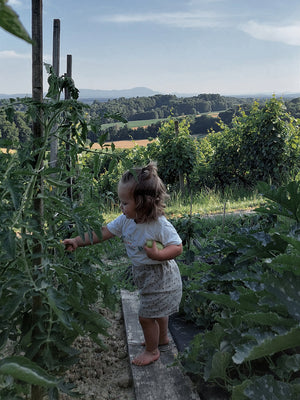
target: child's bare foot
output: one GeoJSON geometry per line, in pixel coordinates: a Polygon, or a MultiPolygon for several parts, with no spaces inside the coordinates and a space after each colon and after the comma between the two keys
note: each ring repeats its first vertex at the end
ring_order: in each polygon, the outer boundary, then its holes
{"type": "Polygon", "coordinates": [[[146,350],[142,353],[138,355],[135,359],[132,360],[132,364],[139,366],[145,366],[150,364],[157,360],[160,356],[160,353],[158,349],[157,350],[151,351],[152,352],[146,350]]]}

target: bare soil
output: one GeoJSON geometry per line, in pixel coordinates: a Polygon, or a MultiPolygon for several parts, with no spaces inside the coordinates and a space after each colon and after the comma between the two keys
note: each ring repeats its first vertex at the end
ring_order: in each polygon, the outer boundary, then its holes
{"type": "MultiPolygon", "coordinates": [[[[101,338],[108,349],[102,349],[87,337],[79,337],[74,346],[81,351],[80,360],[70,371],[68,371],[65,378],[67,382],[71,382],[75,384],[78,392],[82,394],[81,400],[135,400],[134,390],[127,348],[126,336],[121,306],[119,306],[116,312],[106,309],[99,310],[104,317],[109,321],[110,325],[108,329],[109,336],[101,338]]],[[[72,400],[73,398],[66,395],[61,395],[62,400],[72,400]]]]}

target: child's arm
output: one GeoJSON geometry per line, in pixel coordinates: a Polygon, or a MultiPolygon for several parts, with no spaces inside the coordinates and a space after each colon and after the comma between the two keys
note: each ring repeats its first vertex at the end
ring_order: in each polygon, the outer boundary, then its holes
{"type": "Polygon", "coordinates": [[[168,260],[173,259],[180,255],[183,251],[182,244],[178,245],[169,245],[165,247],[161,250],[158,249],[155,241],[153,241],[153,244],[151,248],[144,246],[144,248],[146,252],[148,257],[154,260],[160,261],[164,261],[168,260]]]}
{"type": "Polygon", "coordinates": [[[63,244],[65,245],[67,251],[73,252],[74,251],[79,247],[83,247],[88,245],[95,244],[102,242],[111,238],[115,236],[110,232],[106,226],[102,228],[102,237],[100,240],[94,231],[92,234],[93,234],[93,243],[91,243],[88,233],[85,233],[84,242],[83,239],[79,236],[72,238],[63,240],[63,244]]]}

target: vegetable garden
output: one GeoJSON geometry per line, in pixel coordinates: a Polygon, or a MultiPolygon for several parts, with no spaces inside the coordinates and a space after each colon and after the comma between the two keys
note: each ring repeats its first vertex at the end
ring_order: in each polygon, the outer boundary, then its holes
{"type": "MultiPolygon", "coordinates": [[[[180,263],[184,286],[181,314],[204,329],[180,357],[183,367],[200,386],[219,385],[232,400],[273,399],[297,400],[300,392],[300,329],[299,325],[300,213],[299,157],[300,153],[299,121],[292,118],[285,112],[281,102],[273,98],[261,108],[255,103],[249,115],[241,114],[230,127],[223,125],[220,132],[212,132],[199,142],[190,136],[186,119],[176,121],[170,117],[161,127],[159,139],[144,148],[138,147],[122,151],[104,146],[106,135],[100,134],[99,121],[92,120],[88,113],[89,106],[78,101],[78,91],[69,76],[56,77],[51,66],[46,66],[49,86],[45,99],[11,99],[3,108],[8,118],[13,119],[15,105],[21,101],[33,126],[33,136],[17,145],[7,140],[0,142],[8,151],[0,154],[0,222],[0,249],[1,259],[0,284],[0,399],[58,399],[61,393],[74,394],[74,388],[64,381],[64,372],[79,359],[73,344],[78,336],[87,335],[101,347],[101,336],[107,334],[107,321],[95,309],[94,304],[112,308],[117,299],[117,289],[125,278],[101,263],[101,253],[106,249],[100,245],[99,250],[67,255],[61,242],[64,237],[95,231],[100,236],[106,208],[116,203],[115,188],[119,178],[124,170],[153,159],[157,160],[159,171],[170,191],[178,191],[193,204],[193,197],[201,190],[218,188],[227,202],[226,191],[230,185],[243,186],[253,191],[256,186],[263,195],[262,204],[254,216],[243,217],[228,225],[226,218],[214,226],[203,218],[192,214],[172,219],[185,244],[184,258],[180,263]],[[93,150],[85,144],[89,130],[97,134],[101,150],[93,150]],[[49,156],[50,141],[58,139],[59,147],[56,164],[52,166],[49,156]],[[70,97],[61,101],[61,95],[67,89],[70,97]]],[[[121,115],[110,115],[116,120],[123,121],[121,115]]]]}
{"type": "MultiPolygon", "coordinates": [[[[189,231],[188,237],[193,243],[187,255],[189,262],[181,265],[181,271],[184,281],[184,298],[182,302],[182,313],[186,319],[193,322],[204,331],[196,336],[190,346],[181,356],[181,362],[197,383],[201,394],[205,393],[205,389],[212,383],[223,388],[225,394],[233,400],[260,399],[298,399],[300,392],[299,358],[300,318],[299,276],[300,258],[299,233],[300,201],[300,182],[291,182],[277,190],[261,183],[260,188],[266,200],[265,204],[257,210],[257,214],[244,217],[224,226],[203,223],[202,219],[193,218],[188,225],[189,229],[184,225],[184,232],[189,231]]],[[[182,221],[178,221],[178,230],[182,225],[182,221]]]]}

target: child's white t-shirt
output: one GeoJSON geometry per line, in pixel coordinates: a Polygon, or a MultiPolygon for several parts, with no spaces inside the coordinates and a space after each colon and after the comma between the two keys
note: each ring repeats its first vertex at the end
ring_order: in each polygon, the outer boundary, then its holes
{"type": "Polygon", "coordinates": [[[124,215],[122,214],[107,225],[108,230],[114,235],[120,237],[124,243],[126,248],[127,254],[134,266],[138,266],[150,264],[160,264],[159,261],[148,258],[144,249],[145,244],[147,240],[153,240],[161,242],[164,246],[171,245],[178,245],[182,243],[181,239],[174,227],[164,216],[160,216],[158,220],[147,223],[136,223],[133,219],[129,219],[124,215]]]}

